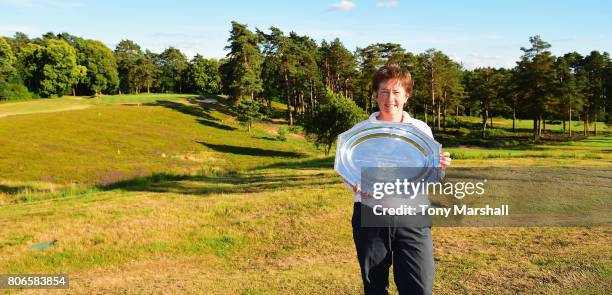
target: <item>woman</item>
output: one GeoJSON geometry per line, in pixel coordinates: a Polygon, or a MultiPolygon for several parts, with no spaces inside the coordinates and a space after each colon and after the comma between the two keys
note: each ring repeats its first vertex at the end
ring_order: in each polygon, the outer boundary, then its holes
{"type": "MultiPolygon", "coordinates": [[[[355,193],[355,202],[352,221],[353,229],[353,235],[361,271],[365,294],[388,294],[388,285],[389,268],[393,262],[394,268],[394,279],[400,294],[431,294],[434,276],[433,246],[430,227],[362,227],[360,223],[362,209],[360,188],[357,184],[351,188],[355,193]]],[[[403,109],[412,93],[413,85],[412,77],[408,71],[400,68],[397,63],[388,63],[376,71],[373,77],[373,93],[376,97],[380,111],[371,115],[368,120],[411,123],[419,129],[433,138],[432,130],[422,121],[412,118],[403,109]]],[[[440,168],[446,168],[450,166],[451,160],[449,153],[444,152],[440,154],[440,168]]]]}

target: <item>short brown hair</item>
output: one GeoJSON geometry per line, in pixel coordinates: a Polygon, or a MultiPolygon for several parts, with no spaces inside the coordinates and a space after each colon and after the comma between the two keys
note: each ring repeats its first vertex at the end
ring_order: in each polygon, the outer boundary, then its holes
{"type": "Polygon", "coordinates": [[[400,83],[404,88],[408,96],[411,96],[414,82],[409,71],[400,67],[396,62],[390,61],[378,69],[374,74],[372,78],[372,87],[374,92],[378,92],[380,84],[383,81],[398,79],[400,83]]]}

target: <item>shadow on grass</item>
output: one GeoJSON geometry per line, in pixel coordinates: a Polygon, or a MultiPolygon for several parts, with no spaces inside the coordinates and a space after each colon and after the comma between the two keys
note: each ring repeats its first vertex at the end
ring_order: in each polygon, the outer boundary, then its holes
{"type": "MultiPolygon", "coordinates": [[[[255,167],[243,173],[234,171],[222,172],[213,172],[203,175],[183,175],[160,173],[147,176],[140,176],[110,184],[96,186],[100,190],[113,190],[118,189],[128,191],[157,192],[177,193],[182,194],[204,196],[212,194],[232,194],[255,193],[273,191],[294,190],[318,188],[341,183],[339,179],[328,171],[319,171],[315,169],[326,169],[333,168],[334,156],[319,158],[312,158],[281,162],[263,166],[255,167]],[[311,171],[303,171],[307,169],[311,171]]],[[[235,147],[224,145],[217,145],[202,143],[204,145],[220,151],[249,155],[266,156],[303,157],[304,155],[291,152],[283,152],[254,148],[235,147]]]]}
{"type": "Polygon", "coordinates": [[[31,190],[34,188],[27,186],[20,185],[18,186],[14,186],[0,185],[0,193],[11,194],[16,194],[21,192],[25,190],[31,190]]]}
{"type": "Polygon", "coordinates": [[[207,110],[197,105],[186,105],[178,102],[168,101],[156,101],[158,102],[144,104],[147,106],[160,106],[175,110],[180,112],[186,114],[202,118],[207,120],[211,120],[213,121],[218,120],[210,115],[207,110]]]}
{"type": "Polygon", "coordinates": [[[307,155],[297,152],[282,151],[257,148],[237,146],[226,145],[220,144],[213,144],[199,141],[197,142],[209,148],[219,152],[226,153],[230,153],[240,155],[258,156],[273,157],[287,157],[302,158],[307,156],[307,155]]]}
{"type": "Polygon", "coordinates": [[[326,168],[333,169],[335,158],[335,156],[327,156],[329,157],[306,159],[308,160],[294,161],[276,163],[268,165],[256,167],[254,170],[263,169],[272,169],[276,168],[287,169],[309,169],[326,168]]]}
{"type": "Polygon", "coordinates": [[[274,137],[268,136],[251,136],[251,138],[256,139],[266,140],[271,141],[282,141],[274,137]]]}
{"type": "Polygon", "coordinates": [[[280,174],[264,173],[248,175],[232,172],[215,175],[206,176],[178,175],[161,173],[143,177],[139,177],[107,185],[96,187],[102,190],[113,190],[118,189],[126,191],[133,191],[166,193],[174,193],[204,196],[212,194],[231,194],[256,193],[270,191],[276,191],[288,189],[304,189],[329,185],[333,185],[338,183],[337,179],[331,178],[324,173],[310,174],[306,175],[300,174],[280,174]]]}
{"type": "Polygon", "coordinates": [[[192,103],[200,106],[203,110],[207,111],[211,110],[215,110],[221,113],[232,116],[236,114],[233,113],[233,101],[218,95],[205,94],[207,95],[202,95],[196,98],[187,99],[192,103]],[[207,99],[214,99],[216,102],[202,102],[207,99]]]}
{"type": "Polygon", "coordinates": [[[237,128],[230,126],[218,123],[214,121],[206,119],[197,119],[197,122],[203,125],[219,129],[223,130],[232,131],[237,130],[237,128]]]}
{"type": "Polygon", "coordinates": [[[223,112],[229,112],[232,108],[221,106],[228,103],[226,100],[218,96],[210,97],[206,97],[202,96],[197,98],[187,98],[187,101],[193,103],[190,105],[172,101],[160,101],[144,104],[148,106],[160,106],[181,112],[182,113],[198,117],[197,122],[203,125],[223,130],[232,131],[237,128],[219,123],[220,120],[210,115],[210,110],[213,109],[223,112]],[[218,102],[206,103],[200,101],[207,98],[214,98],[218,102]]]}

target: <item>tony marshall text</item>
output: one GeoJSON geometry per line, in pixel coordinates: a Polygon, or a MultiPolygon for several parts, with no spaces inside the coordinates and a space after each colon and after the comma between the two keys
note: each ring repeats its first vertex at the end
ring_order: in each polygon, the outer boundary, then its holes
{"type": "Polygon", "coordinates": [[[443,208],[431,207],[427,205],[417,205],[419,206],[403,205],[396,207],[387,208],[380,205],[372,206],[374,215],[427,215],[448,217],[452,213],[453,215],[480,216],[508,216],[508,205],[502,205],[499,207],[492,207],[488,205],[484,207],[469,207],[465,205],[460,206],[455,204],[452,208],[443,208]]]}

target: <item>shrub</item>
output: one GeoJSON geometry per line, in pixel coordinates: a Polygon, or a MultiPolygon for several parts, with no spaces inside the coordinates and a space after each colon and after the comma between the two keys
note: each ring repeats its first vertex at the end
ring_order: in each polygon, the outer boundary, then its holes
{"type": "Polygon", "coordinates": [[[262,120],[264,116],[260,112],[260,105],[257,101],[253,100],[243,100],[234,107],[234,111],[237,116],[238,121],[243,125],[245,125],[248,127],[248,131],[250,134],[253,124],[262,120]]]}
{"type": "Polygon", "coordinates": [[[366,114],[350,99],[335,93],[328,89],[326,94],[321,100],[314,110],[313,116],[306,120],[305,131],[310,135],[314,135],[316,144],[325,146],[325,151],[327,155],[339,134],[349,129],[353,126],[366,118],[366,114]]]}
{"type": "Polygon", "coordinates": [[[288,126],[288,131],[294,133],[300,133],[302,132],[304,128],[302,126],[298,125],[288,126]]]}
{"type": "Polygon", "coordinates": [[[286,135],[287,133],[287,128],[283,126],[278,129],[277,140],[282,141],[286,141],[287,139],[286,135]]]}
{"type": "Polygon", "coordinates": [[[23,85],[19,83],[0,83],[0,100],[21,100],[34,98],[34,95],[28,91],[28,89],[23,85]]]}

